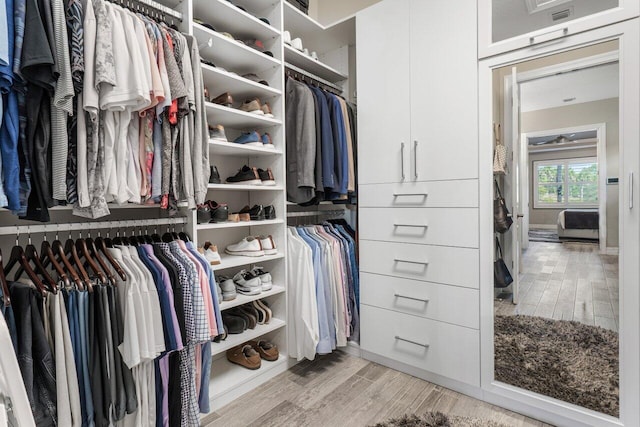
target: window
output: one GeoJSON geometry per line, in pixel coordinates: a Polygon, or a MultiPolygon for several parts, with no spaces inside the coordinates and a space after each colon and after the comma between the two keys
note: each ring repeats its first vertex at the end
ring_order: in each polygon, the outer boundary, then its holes
{"type": "Polygon", "coordinates": [[[558,208],[581,207],[598,207],[598,167],[596,158],[579,158],[575,159],[569,159],[542,161],[534,161],[534,208],[558,208]]]}

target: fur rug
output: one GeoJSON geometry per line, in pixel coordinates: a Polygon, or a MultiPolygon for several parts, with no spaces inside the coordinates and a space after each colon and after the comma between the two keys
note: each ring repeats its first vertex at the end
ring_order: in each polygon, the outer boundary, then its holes
{"type": "Polygon", "coordinates": [[[476,418],[464,417],[449,415],[445,415],[439,412],[429,412],[421,416],[413,415],[406,415],[400,418],[392,419],[385,422],[376,424],[374,427],[508,427],[507,425],[491,421],[483,420],[476,418]]]}
{"type": "Polygon", "coordinates": [[[495,379],[499,381],[616,417],[619,417],[619,345],[618,334],[609,330],[576,322],[560,321],[536,317],[517,315],[519,316],[495,316],[495,379]]]}

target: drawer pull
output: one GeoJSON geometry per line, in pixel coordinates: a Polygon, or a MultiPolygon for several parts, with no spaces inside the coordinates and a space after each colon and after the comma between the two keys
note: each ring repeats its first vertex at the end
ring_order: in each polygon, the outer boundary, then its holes
{"type": "Polygon", "coordinates": [[[426,198],[428,195],[429,194],[425,192],[423,193],[394,193],[393,196],[394,198],[401,197],[402,197],[421,196],[426,198]]]}
{"type": "Polygon", "coordinates": [[[429,301],[429,299],[423,298],[419,298],[403,295],[396,292],[394,295],[395,297],[400,298],[406,299],[428,303],[429,301]]]}
{"type": "Polygon", "coordinates": [[[396,341],[397,340],[406,342],[412,344],[422,347],[427,348],[429,348],[429,344],[425,344],[417,342],[412,340],[406,339],[397,335],[395,337],[396,341]]]}
{"type": "Polygon", "coordinates": [[[428,228],[428,225],[424,224],[410,224],[394,223],[394,227],[401,227],[420,228],[428,228]]]}
{"type": "Polygon", "coordinates": [[[395,257],[394,262],[399,263],[405,263],[412,264],[428,266],[428,261],[419,261],[405,260],[397,258],[396,259],[395,257]]]}

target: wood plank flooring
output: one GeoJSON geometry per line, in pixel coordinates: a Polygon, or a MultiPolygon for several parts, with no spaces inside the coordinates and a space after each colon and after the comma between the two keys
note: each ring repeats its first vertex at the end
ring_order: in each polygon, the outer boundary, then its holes
{"type": "Polygon", "coordinates": [[[518,314],[532,315],[560,320],[572,320],[591,325],[600,326],[617,332],[619,325],[618,256],[604,255],[600,254],[598,245],[590,243],[562,243],[530,242],[530,246],[523,254],[523,266],[520,283],[520,302],[514,306],[510,300],[496,301],[495,310],[497,314],[510,315],[518,314]]]}
{"type": "Polygon", "coordinates": [[[312,427],[341,426],[353,427],[370,425],[407,414],[435,411],[462,416],[470,416],[497,421],[512,427],[546,427],[546,424],[469,397],[374,363],[338,351],[330,355],[317,357],[315,361],[304,361],[255,390],[219,410],[204,417],[201,423],[202,427],[267,427],[308,426],[312,427]]]}

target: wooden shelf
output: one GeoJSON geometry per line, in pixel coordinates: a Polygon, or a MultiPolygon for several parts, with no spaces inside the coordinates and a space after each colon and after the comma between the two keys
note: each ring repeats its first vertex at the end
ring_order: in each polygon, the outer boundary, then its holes
{"type": "Polygon", "coordinates": [[[197,224],[197,228],[200,232],[200,230],[213,230],[234,228],[251,227],[271,225],[283,224],[285,220],[281,219],[276,219],[274,220],[252,221],[229,222],[219,223],[201,224],[197,224]]]}
{"type": "Polygon", "coordinates": [[[212,356],[213,356],[223,353],[232,348],[242,344],[248,341],[253,340],[278,329],[283,328],[286,324],[283,320],[272,318],[269,324],[258,325],[253,329],[248,329],[241,334],[228,334],[227,339],[218,343],[213,342],[211,346],[212,356]]]}
{"type": "Polygon", "coordinates": [[[296,66],[330,82],[340,82],[345,80],[349,77],[337,70],[323,63],[308,56],[294,48],[288,45],[284,45],[284,56],[286,62],[296,66]]]}
{"type": "Polygon", "coordinates": [[[240,76],[203,63],[202,68],[204,86],[214,91],[209,95],[216,98],[220,93],[229,92],[236,100],[241,101],[246,98],[255,97],[259,97],[261,100],[276,97],[281,95],[281,91],[265,85],[247,79],[240,76]]]}
{"type": "Polygon", "coordinates": [[[237,297],[233,300],[229,301],[224,301],[220,304],[220,308],[222,311],[248,303],[254,301],[281,294],[285,292],[285,288],[282,286],[274,285],[272,289],[268,291],[262,293],[258,295],[249,296],[238,293],[237,297]]]}
{"type": "Polygon", "coordinates": [[[273,255],[268,255],[261,257],[234,256],[221,253],[222,263],[219,265],[212,266],[213,271],[217,271],[234,268],[241,267],[249,265],[256,265],[275,260],[284,259],[284,253],[280,253],[273,255]]]}
{"type": "Polygon", "coordinates": [[[241,110],[207,102],[206,105],[208,125],[214,126],[220,124],[226,127],[242,130],[262,129],[277,126],[282,124],[282,120],[268,118],[262,115],[246,112],[241,110]]]}
{"type": "Polygon", "coordinates": [[[272,26],[267,24],[251,14],[240,9],[226,0],[197,0],[193,1],[194,18],[202,21],[213,26],[218,31],[230,32],[234,37],[246,39],[255,38],[263,41],[275,38],[279,36],[280,32],[272,26]]]}
{"type": "Polygon", "coordinates": [[[229,142],[210,140],[209,145],[210,153],[218,155],[241,157],[260,157],[278,155],[282,155],[282,151],[277,149],[271,149],[229,142]]]}
{"type": "Polygon", "coordinates": [[[209,184],[208,186],[209,190],[228,191],[283,191],[284,188],[281,186],[267,186],[251,185],[229,184],[209,184]]]}

